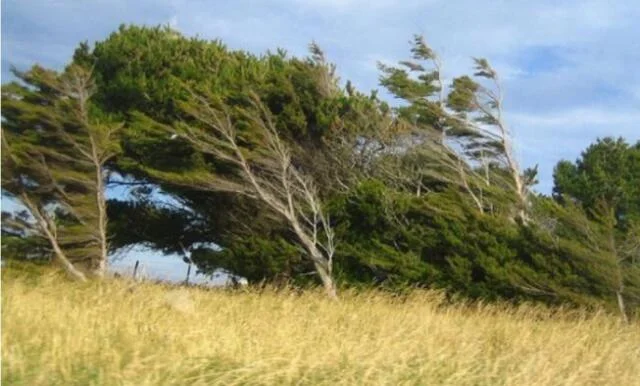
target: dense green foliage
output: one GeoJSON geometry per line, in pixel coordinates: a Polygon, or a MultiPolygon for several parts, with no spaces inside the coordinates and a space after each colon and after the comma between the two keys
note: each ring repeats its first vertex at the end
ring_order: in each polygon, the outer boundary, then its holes
{"type": "MultiPolygon", "coordinates": [[[[2,87],[3,120],[2,139],[2,193],[18,200],[34,218],[32,223],[25,214],[3,216],[3,223],[9,226],[9,246],[19,248],[10,253],[24,251],[25,244],[40,244],[41,238],[47,240],[53,251],[53,255],[60,263],[82,265],[87,270],[100,276],[104,274],[107,256],[106,211],[104,180],[105,164],[119,152],[119,141],[115,136],[121,125],[91,103],[94,86],[89,73],[82,67],[71,65],[61,74],[36,66],[26,73],[14,72],[19,81],[2,87]],[[22,236],[25,242],[16,242],[15,236],[22,236]]],[[[42,248],[34,248],[33,253],[42,248]]]]}
{"type": "Polygon", "coordinates": [[[571,202],[581,207],[598,228],[595,238],[601,246],[600,253],[609,256],[609,261],[614,261],[617,268],[616,279],[617,293],[620,298],[627,290],[632,292],[631,296],[636,305],[640,299],[637,291],[640,280],[640,194],[640,141],[631,146],[622,139],[604,138],[589,146],[575,162],[563,161],[559,162],[554,171],[554,195],[557,201],[565,203],[571,202]],[[597,240],[599,235],[604,235],[603,239],[597,240]]]}
{"type": "MultiPolygon", "coordinates": [[[[167,253],[192,249],[192,258],[202,271],[224,270],[252,281],[307,283],[315,279],[314,270],[290,225],[258,200],[231,184],[242,173],[234,163],[205,151],[177,134],[186,127],[206,130],[195,117],[196,101],[202,96],[226,113],[243,157],[265,163],[265,136],[251,120],[252,97],[259,100],[291,156],[291,164],[313,182],[336,237],[333,274],[342,285],[380,286],[394,290],[411,286],[442,288],[470,297],[493,299],[540,299],[548,302],[614,306],[622,284],[628,311],[639,303],[640,142],[633,147],[620,140],[603,139],[590,147],[576,164],[563,161],[556,166],[554,198],[537,196],[528,191],[535,182],[535,169],[520,170],[511,153],[509,133],[500,115],[501,102],[493,99],[491,84],[498,76],[484,59],[475,59],[475,77],[463,76],[446,85],[441,81],[439,58],[419,36],[414,41],[411,60],[400,62],[399,67],[381,66],[381,85],[401,101],[395,110],[375,96],[357,92],[348,81],[342,90],[334,69],[314,43],[309,58],[289,57],[283,50],[258,56],[229,49],[219,42],[185,37],[169,28],[124,26],[103,41],[79,46],[73,57],[73,65],[92,69],[95,92],[91,97],[92,117],[124,122],[117,138],[118,155],[105,161],[110,186],[131,186],[132,195],[108,201],[110,244],[111,251],[141,243],[167,253]],[[616,214],[608,218],[606,207],[616,214]]],[[[24,76],[20,78],[31,86],[3,85],[3,127],[12,132],[10,140],[44,146],[52,153],[62,146],[41,137],[40,126],[51,124],[55,108],[37,105],[50,92],[24,76]]],[[[26,233],[12,232],[11,224],[28,223],[28,216],[3,215],[3,251],[46,250],[46,245],[34,246],[26,233]]],[[[39,172],[10,165],[10,176],[19,171],[31,178],[40,178],[39,172]]],[[[267,178],[268,167],[250,169],[257,176],[267,178]]],[[[6,185],[3,174],[3,192],[14,193],[6,185]]]]}
{"type": "Polygon", "coordinates": [[[557,165],[554,174],[554,196],[559,200],[570,198],[580,203],[587,208],[594,208],[601,201],[614,208],[616,219],[621,225],[627,225],[634,221],[640,221],[640,141],[633,145],[628,144],[624,139],[603,138],[591,145],[576,162],[562,161],[557,165]]]}

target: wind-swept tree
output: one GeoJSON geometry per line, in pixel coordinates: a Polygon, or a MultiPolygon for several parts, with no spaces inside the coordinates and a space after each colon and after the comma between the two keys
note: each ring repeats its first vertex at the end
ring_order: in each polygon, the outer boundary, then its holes
{"type": "Polygon", "coordinates": [[[579,205],[590,218],[598,224],[598,235],[602,239],[601,253],[612,261],[616,269],[612,275],[616,282],[615,294],[621,314],[626,320],[628,312],[627,303],[631,300],[632,304],[640,302],[639,294],[632,292],[640,284],[640,142],[630,145],[622,139],[614,139],[610,137],[598,140],[587,148],[575,162],[562,161],[557,164],[554,173],[554,183],[553,193],[556,200],[566,205],[579,205]]]}
{"type": "Polygon", "coordinates": [[[460,186],[473,201],[480,212],[484,211],[484,204],[477,185],[479,174],[469,165],[467,161],[452,145],[472,134],[463,128],[459,123],[448,118],[446,88],[442,75],[443,65],[436,52],[429,47],[423,37],[416,35],[412,43],[412,60],[400,61],[400,67],[391,67],[380,63],[379,67],[383,74],[380,79],[382,85],[398,98],[408,103],[395,109],[405,129],[397,137],[396,148],[401,149],[402,157],[391,157],[401,163],[386,173],[389,177],[398,176],[414,181],[416,194],[420,195],[423,190],[429,191],[443,183],[460,186]]]}
{"type": "Polygon", "coordinates": [[[410,136],[399,144],[415,161],[416,168],[427,181],[459,186],[474,203],[480,212],[493,211],[494,203],[486,198],[497,193],[501,198],[492,200],[497,202],[506,200],[503,192],[508,191],[517,204],[517,217],[526,220],[526,211],[528,204],[528,186],[527,179],[518,164],[513,148],[512,135],[504,119],[502,90],[497,73],[485,59],[475,59],[475,76],[489,81],[490,85],[484,85],[468,76],[455,78],[448,91],[443,80],[442,63],[436,52],[429,47],[423,37],[415,35],[412,47],[412,60],[400,62],[400,67],[379,66],[383,72],[380,83],[397,97],[408,103],[397,108],[398,116],[411,126],[410,136]]]}
{"type": "Polygon", "coordinates": [[[524,173],[519,164],[514,150],[513,135],[504,118],[503,91],[498,74],[486,59],[474,58],[474,77],[488,81],[488,85],[465,76],[454,79],[451,92],[449,96],[449,105],[457,114],[451,116],[472,133],[471,139],[464,144],[465,152],[473,161],[479,161],[485,172],[487,182],[491,179],[490,175],[498,178],[503,174],[502,182],[504,188],[512,192],[516,199],[517,207],[517,217],[524,222],[528,221],[529,197],[529,185],[535,179],[534,168],[524,173]],[[490,173],[491,168],[499,170],[498,172],[490,173]]]}
{"type": "Polygon", "coordinates": [[[561,202],[579,203],[571,207],[544,197],[529,197],[528,188],[535,180],[535,170],[520,171],[514,153],[511,134],[503,118],[502,93],[496,73],[485,60],[475,60],[475,76],[460,77],[445,86],[440,59],[421,37],[414,37],[411,59],[394,67],[382,66],[381,84],[402,101],[393,110],[374,93],[360,94],[349,81],[341,90],[334,68],[314,43],[307,58],[288,57],[283,50],[259,56],[226,48],[221,42],[190,38],[168,28],[125,26],[92,47],[82,43],[74,55],[74,64],[61,74],[35,68],[18,76],[20,82],[3,87],[3,192],[23,204],[24,212],[3,215],[3,253],[17,255],[26,250],[29,258],[48,253],[80,279],[104,273],[107,251],[140,244],[171,254],[187,250],[199,270],[212,273],[220,269],[254,283],[306,283],[317,275],[330,296],[336,296],[336,281],[398,289],[410,286],[436,287],[475,298],[544,299],[548,302],[614,306],[619,298],[623,309],[632,310],[640,287],[636,266],[640,241],[635,213],[637,176],[626,172],[635,157],[617,146],[605,147],[582,165],[564,165],[561,202]],[[129,187],[129,195],[112,198],[105,209],[104,183],[129,187]],[[583,213],[604,197],[616,218],[583,213]],[[111,116],[127,121],[122,132],[111,116]],[[92,68],[92,76],[77,66],[92,68]],[[114,178],[106,179],[106,168],[114,178]]]}
{"type": "Polygon", "coordinates": [[[608,137],[596,141],[587,148],[575,162],[561,161],[555,166],[553,196],[560,202],[570,198],[585,208],[595,208],[599,201],[603,201],[614,210],[618,228],[623,229],[630,220],[640,220],[640,141],[633,145],[629,144],[623,138],[616,139],[608,137]]]}
{"type": "Polygon", "coordinates": [[[223,176],[204,171],[185,174],[155,172],[167,181],[197,189],[215,192],[223,191],[246,196],[259,202],[283,220],[291,231],[321,280],[328,296],[333,298],[337,296],[335,283],[332,274],[335,249],[334,233],[312,180],[293,164],[291,152],[279,135],[270,112],[255,94],[249,94],[246,107],[238,106],[227,106],[212,94],[200,94],[193,92],[190,100],[183,103],[182,107],[195,121],[177,124],[175,131],[167,126],[167,134],[176,140],[186,140],[197,150],[233,167],[235,173],[223,176]]]}
{"type": "MultiPolygon", "coordinates": [[[[115,169],[134,185],[147,183],[169,196],[176,207],[157,200],[120,202],[110,201],[110,213],[114,232],[113,247],[122,247],[139,242],[166,252],[180,252],[179,242],[194,249],[193,257],[199,268],[208,270],[223,269],[254,282],[277,280],[283,275],[299,282],[307,282],[314,267],[296,245],[299,241],[283,220],[258,200],[223,190],[206,190],[177,183],[173,177],[204,173],[216,180],[235,180],[238,169],[195,148],[188,140],[170,140],[164,127],[174,127],[180,121],[193,123],[193,119],[181,107],[181,102],[190,99],[188,89],[210,93],[231,108],[244,105],[250,90],[258,95],[261,103],[268,111],[279,138],[290,152],[292,165],[315,183],[315,189],[323,202],[337,191],[353,185],[356,173],[369,155],[353,156],[349,148],[359,148],[358,132],[365,127],[374,132],[378,125],[365,126],[378,106],[367,95],[347,95],[338,87],[333,68],[316,45],[312,45],[310,58],[289,57],[283,50],[258,56],[228,49],[220,42],[189,38],[164,28],[124,26],[108,38],[92,47],[81,45],[74,56],[74,61],[93,66],[98,89],[94,101],[103,110],[122,116],[128,121],[122,137],[123,151],[115,163],[115,169]],[[133,221],[139,215],[145,220],[133,221]]],[[[253,154],[255,149],[251,131],[239,127],[238,146],[248,154],[253,154]]]]}
{"type": "Polygon", "coordinates": [[[89,71],[79,66],[70,66],[61,74],[36,67],[27,72],[14,72],[22,83],[14,82],[2,88],[3,118],[2,144],[3,148],[3,177],[2,186],[3,192],[26,208],[33,222],[27,221],[22,222],[25,235],[38,234],[46,239],[55,257],[70,274],[83,281],[87,274],[102,277],[106,271],[108,247],[106,203],[104,181],[106,177],[105,164],[118,153],[119,146],[114,134],[122,126],[92,112],[90,100],[95,88],[89,71]]]}

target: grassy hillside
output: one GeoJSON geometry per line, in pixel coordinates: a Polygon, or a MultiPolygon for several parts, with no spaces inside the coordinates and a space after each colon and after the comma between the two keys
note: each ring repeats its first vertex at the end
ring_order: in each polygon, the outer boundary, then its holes
{"type": "Polygon", "coordinates": [[[209,291],[116,281],[84,284],[72,283],[52,274],[37,278],[3,269],[2,290],[2,383],[29,385],[162,385],[345,384],[430,385],[439,384],[474,385],[640,385],[640,329],[638,325],[625,326],[614,316],[583,311],[553,310],[530,306],[514,308],[494,305],[444,305],[437,293],[417,292],[403,299],[379,293],[343,293],[340,302],[330,302],[321,293],[209,291]]]}

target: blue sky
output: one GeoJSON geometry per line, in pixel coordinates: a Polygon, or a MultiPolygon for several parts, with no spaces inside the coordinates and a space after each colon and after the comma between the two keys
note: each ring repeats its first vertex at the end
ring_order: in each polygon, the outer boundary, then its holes
{"type": "Polygon", "coordinates": [[[553,165],[562,158],[573,160],[598,136],[622,136],[633,142],[640,139],[640,26],[640,5],[634,0],[621,1],[587,0],[541,1],[496,0],[480,3],[469,0],[275,0],[271,1],[99,0],[87,1],[65,0],[3,0],[2,5],[2,81],[8,80],[10,64],[23,69],[35,63],[60,69],[68,60],[79,41],[103,39],[122,23],[151,24],[169,24],[188,35],[221,39],[231,48],[262,52],[280,47],[295,55],[305,55],[308,42],[317,41],[337,67],[341,79],[350,80],[362,91],[378,88],[377,61],[391,64],[408,57],[408,42],[414,33],[423,34],[443,59],[446,79],[469,72],[472,56],[487,57],[501,74],[506,92],[507,120],[515,135],[517,153],[524,167],[539,164],[541,182],[537,190],[548,194],[551,190],[553,165]]]}
{"type": "Polygon", "coordinates": [[[392,63],[408,57],[408,41],[414,33],[424,34],[443,59],[445,76],[449,78],[470,71],[472,55],[489,58],[504,79],[508,120],[515,134],[518,154],[524,167],[540,163],[541,183],[538,190],[550,193],[552,166],[561,158],[575,159],[584,148],[599,136],[612,135],[638,140],[640,135],[640,26],[635,21],[640,18],[640,6],[634,1],[541,1],[495,0],[478,7],[477,2],[468,0],[407,0],[400,2],[389,0],[277,0],[269,1],[99,0],[87,1],[65,0],[4,0],[2,4],[2,80],[8,79],[10,64],[24,69],[34,63],[59,68],[67,62],[79,40],[102,40],[122,23],[170,24],[187,35],[199,35],[205,38],[220,38],[230,47],[258,52],[281,47],[296,55],[304,55],[309,41],[316,40],[336,64],[342,80],[350,79],[359,89],[368,90],[378,87],[377,61],[392,63]]]}

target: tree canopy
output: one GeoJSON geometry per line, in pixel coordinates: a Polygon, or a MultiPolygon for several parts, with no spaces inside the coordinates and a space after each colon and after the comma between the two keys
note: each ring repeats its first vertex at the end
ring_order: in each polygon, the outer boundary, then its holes
{"type": "Polygon", "coordinates": [[[380,84],[396,98],[397,107],[379,99],[376,92],[364,93],[338,78],[336,68],[313,42],[306,58],[291,57],[282,49],[258,55],[227,48],[220,42],[187,37],[167,27],[123,26],[101,42],[79,44],[68,67],[60,73],[38,67],[17,74],[19,81],[3,86],[3,193],[21,201],[28,213],[3,213],[3,250],[22,257],[49,256],[52,249],[74,269],[82,258],[92,262],[88,272],[110,252],[141,243],[166,253],[191,250],[191,258],[204,273],[221,269],[253,282],[309,284],[319,278],[330,293],[340,286],[376,286],[398,291],[413,286],[443,289],[472,298],[526,300],[617,307],[626,315],[640,303],[640,246],[640,146],[608,138],[591,145],[575,163],[561,161],[555,169],[553,198],[532,193],[537,169],[520,167],[504,110],[501,79],[486,59],[476,58],[470,64],[472,73],[444,83],[441,58],[417,35],[410,46],[410,58],[394,66],[380,65],[380,84]],[[131,195],[105,200],[105,188],[127,186],[131,195]]]}
{"type": "Polygon", "coordinates": [[[616,220],[623,226],[631,222],[640,220],[640,141],[633,145],[628,143],[622,138],[615,139],[608,137],[598,140],[587,148],[575,162],[565,161],[559,162],[554,171],[554,185],[553,194],[560,201],[567,199],[575,201],[587,208],[594,208],[600,200],[612,207],[615,212],[616,220]]]}

